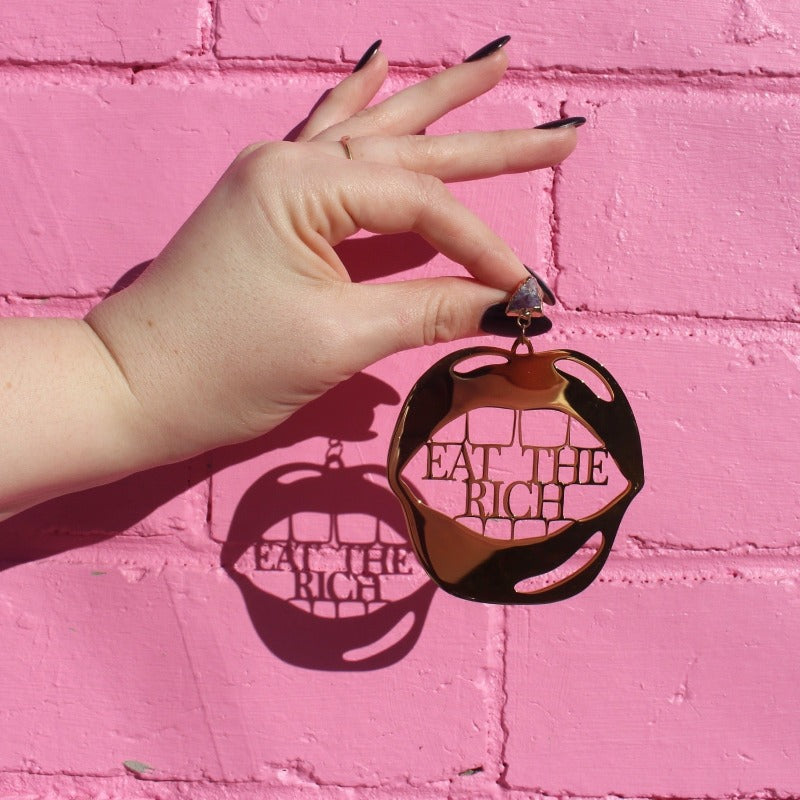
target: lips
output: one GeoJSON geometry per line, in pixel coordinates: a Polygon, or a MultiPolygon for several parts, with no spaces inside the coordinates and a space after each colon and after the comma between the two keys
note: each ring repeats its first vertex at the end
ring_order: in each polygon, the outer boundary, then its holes
{"type": "Polygon", "coordinates": [[[495,348],[471,348],[448,355],[428,370],[412,389],[400,413],[389,457],[389,481],[404,511],[412,543],[423,567],[442,588],[458,597],[492,603],[540,603],[563,599],[585,589],[598,575],[609,554],[625,510],[643,484],[642,448],[635,419],[621,388],[606,369],[586,355],[564,350],[520,355],[495,348]],[[568,458],[583,460],[584,477],[562,478],[559,463],[550,466],[551,478],[542,477],[540,465],[533,466],[537,450],[535,442],[499,436],[500,441],[476,442],[468,435],[449,444],[460,449],[448,467],[445,454],[448,445],[435,437],[454,422],[489,409],[508,409],[518,417],[530,411],[558,412],[593,435],[597,446],[578,448],[566,440],[561,447],[541,447],[539,452],[568,453],[568,458]],[[596,509],[567,520],[563,512],[551,516],[544,511],[549,490],[551,503],[562,503],[565,492],[604,485],[602,462],[607,457],[622,475],[624,488],[611,500],[604,499],[596,509]],[[430,506],[412,486],[407,467],[427,450],[427,469],[424,479],[456,482],[465,488],[461,516],[430,506]],[[521,521],[544,524],[543,535],[499,538],[487,534],[487,523],[509,522],[513,530],[521,521]],[[517,455],[530,455],[529,463],[516,465],[516,475],[507,469],[509,447],[517,455]],[[491,357],[491,363],[464,372],[456,368],[476,356],[491,357]],[[464,523],[468,517],[479,522],[479,531],[464,523]],[[587,382],[576,376],[588,372],[587,382]],[[588,384],[599,383],[597,392],[588,384]],[[479,459],[473,465],[470,452],[479,459]],[[560,524],[549,529],[551,520],[560,524]]]}
{"type": "Polygon", "coordinates": [[[378,482],[386,479],[383,467],[367,464],[352,467],[297,463],[274,469],[255,482],[246,492],[237,507],[222,554],[222,566],[240,590],[257,634],[274,654],[291,665],[324,670],[364,670],[380,668],[396,662],[410,651],[419,637],[435,588],[418,566],[403,531],[403,519],[390,492],[378,482]]]}

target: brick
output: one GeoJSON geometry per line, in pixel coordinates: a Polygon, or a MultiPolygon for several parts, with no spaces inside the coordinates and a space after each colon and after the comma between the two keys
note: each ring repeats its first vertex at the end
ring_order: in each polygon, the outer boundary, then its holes
{"type": "Polygon", "coordinates": [[[69,4],[68,12],[60,3],[24,3],[11,0],[0,7],[0,59],[18,62],[55,62],[86,61],[121,64],[156,63],[170,60],[201,45],[201,35],[197,3],[187,1],[165,4],[153,0],[131,3],[120,0],[77,0],[69,4]]]}
{"type": "Polygon", "coordinates": [[[492,9],[491,21],[480,4],[467,4],[448,10],[415,0],[393,3],[389,17],[382,8],[359,5],[359,13],[340,12],[347,25],[336,24],[328,5],[310,7],[297,0],[277,4],[269,0],[220,0],[218,53],[224,57],[263,58],[313,58],[354,64],[373,39],[384,38],[384,50],[394,63],[456,63],[498,35],[510,33],[513,37],[509,50],[513,67],[528,69],[557,66],[586,70],[668,70],[684,73],[688,71],[797,71],[796,54],[800,23],[792,9],[782,0],[740,0],[731,3],[699,2],[688,8],[663,0],[642,5],[616,0],[596,7],[586,3],[565,4],[552,0],[531,4],[505,4],[492,9]]]}
{"type": "Polygon", "coordinates": [[[800,189],[800,177],[792,167],[797,149],[800,106],[792,96],[762,92],[713,93],[691,88],[655,87],[640,91],[571,90],[568,102],[572,113],[584,113],[589,119],[577,150],[562,166],[557,189],[559,293],[566,305],[606,312],[657,312],[756,319],[800,319],[795,268],[797,248],[795,197],[800,189]]]}
{"type": "MultiPolygon", "coordinates": [[[[356,14],[346,26],[331,24],[331,6],[310,7],[299,0],[291,0],[287,3],[275,3],[270,0],[251,0],[247,2],[218,2],[218,18],[216,52],[219,57],[252,58],[280,57],[295,60],[313,57],[323,60],[338,61],[341,55],[353,67],[371,42],[381,37],[375,31],[375,23],[365,15],[356,14]],[[345,26],[348,30],[348,35],[341,37],[345,26]]],[[[333,13],[347,13],[342,9],[333,13]]]]}
{"type": "Polygon", "coordinates": [[[174,613],[169,587],[163,578],[128,579],[110,564],[101,576],[88,567],[51,564],[26,565],[4,572],[1,606],[3,632],[9,646],[0,657],[0,669],[5,677],[2,705],[6,733],[13,729],[14,735],[0,736],[0,769],[60,772],[94,775],[123,772],[122,762],[133,758],[160,768],[164,758],[184,759],[198,770],[209,751],[200,747],[188,754],[183,731],[204,729],[203,709],[192,667],[183,649],[174,645],[181,641],[182,622],[174,613]],[[157,666],[166,653],[178,658],[166,669],[157,666]],[[158,707],[172,709],[160,723],[158,707]]]}
{"type": "MultiPolygon", "coordinates": [[[[487,609],[436,595],[418,644],[405,660],[372,672],[332,672],[297,669],[276,658],[257,636],[234,583],[220,570],[168,569],[131,581],[110,563],[105,575],[92,575],[86,567],[46,563],[25,565],[4,573],[0,604],[4,646],[0,658],[0,717],[7,735],[0,736],[0,770],[103,776],[124,775],[123,760],[135,759],[154,767],[154,779],[210,781],[262,780],[277,783],[370,784],[440,781],[483,761],[487,733],[484,712],[487,609]],[[447,640],[447,658],[439,648],[447,640]]],[[[321,643],[307,639],[302,645],[311,652],[321,643]]],[[[298,636],[298,629],[289,629],[285,636],[298,636]]]]}
{"type": "Polygon", "coordinates": [[[506,723],[509,733],[506,751],[508,784],[551,794],[710,797],[749,795],[766,789],[781,795],[797,794],[800,784],[796,767],[800,754],[796,712],[796,669],[786,647],[798,640],[800,600],[795,580],[782,585],[728,584],[677,585],[652,587],[596,585],[574,599],[554,606],[512,610],[509,615],[506,723]]]}
{"type": "Polygon", "coordinates": [[[558,321],[547,342],[585,352],[603,363],[617,378],[636,413],[643,445],[646,485],[632,504],[622,524],[619,545],[624,547],[628,535],[652,544],[695,550],[759,547],[784,548],[796,545],[800,498],[786,487],[792,484],[795,444],[790,432],[797,429],[800,374],[791,351],[797,347],[796,336],[776,347],[774,343],[721,338],[711,327],[683,330],[675,326],[634,330],[624,334],[602,326],[560,334],[558,321]]]}
{"type": "Polygon", "coordinates": [[[111,484],[67,495],[41,504],[0,523],[0,566],[57,556],[62,560],[92,563],[120,557],[134,568],[150,568],[168,561],[180,563],[197,559],[207,560],[218,554],[218,547],[210,541],[206,524],[207,496],[206,473],[201,463],[196,460],[138,473],[111,484]]]}
{"type": "Polygon", "coordinates": [[[162,89],[154,86],[113,84],[88,87],[7,86],[0,102],[13,105],[15,112],[6,117],[0,160],[7,181],[0,224],[6,248],[1,291],[37,295],[92,293],[111,286],[134,266],[155,256],[210,188],[239,149],[267,135],[282,135],[292,124],[283,116],[286,96],[279,92],[278,99],[263,87],[219,92],[218,87],[162,89]],[[266,128],[255,108],[276,107],[266,128]]]}
{"type": "MultiPolygon", "coordinates": [[[[14,293],[33,296],[92,294],[114,285],[129,269],[155,256],[211,187],[241,147],[255,141],[281,138],[301,120],[331,81],[330,75],[283,83],[249,76],[223,83],[214,78],[191,85],[146,83],[55,86],[24,83],[1,87],[0,170],[5,176],[0,208],[0,237],[4,243],[4,265],[0,273],[0,294],[14,293]]],[[[453,187],[455,191],[531,261],[549,259],[547,172],[453,187]],[[508,204],[528,209],[522,218],[504,214],[508,204]]],[[[509,102],[500,97],[475,103],[432,129],[440,132],[485,125],[502,118],[511,126],[529,124],[547,113],[527,102],[509,102]]],[[[397,264],[398,253],[388,267],[402,270],[415,265],[397,264]]],[[[364,266],[376,260],[367,254],[359,257],[364,266]]],[[[428,269],[443,270],[441,259],[428,269]]]]}

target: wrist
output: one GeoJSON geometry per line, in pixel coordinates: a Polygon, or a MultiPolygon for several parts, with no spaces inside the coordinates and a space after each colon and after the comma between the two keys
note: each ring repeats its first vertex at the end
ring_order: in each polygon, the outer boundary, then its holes
{"type": "Polygon", "coordinates": [[[146,418],[113,359],[87,323],[80,319],[5,319],[0,326],[0,373],[14,377],[4,383],[4,423],[0,428],[0,449],[4,457],[4,468],[0,486],[0,517],[5,517],[54,497],[116,480],[141,468],[152,459],[145,444],[150,437],[146,418]]]}
{"type": "Polygon", "coordinates": [[[195,321],[209,318],[199,310],[190,313],[173,295],[155,282],[148,284],[140,279],[137,283],[105,300],[89,312],[85,320],[112,363],[135,407],[133,432],[141,439],[137,456],[140,461],[139,469],[177,462],[235,439],[220,429],[220,414],[215,410],[225,405],[214,393],[218,369],[214,369],[214,355],[207,336],[202,336],[195,321]],[[169,303],[164,301],[165,294],[171,298],[169,303]]]}

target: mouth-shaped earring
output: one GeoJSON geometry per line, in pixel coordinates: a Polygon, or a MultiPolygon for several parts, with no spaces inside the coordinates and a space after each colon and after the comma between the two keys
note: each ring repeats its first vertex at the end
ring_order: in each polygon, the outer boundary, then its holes
{"type": "Polygon", "coordinates": [[[532,277],[522,282],[509,300],[505,314],[518,320],[520,334],[509,350],[492,347],[466,348],[442,358],[418,379],[402,407],[393,435],[388,462],[389,483],[402,505],[415,554],[434,581],[446,591],[461,598],[490,603],[536,604],[563,599],[582,591],[597,577],[609,554],[624,513],[644,482],[641,441],[632,409],[614,377],[594,359],[569,349],[535,353],[526,332],[533,318],[543,316],[543,303],[553,304],[555,297],[539,279],[532,277]],[[499,411],[512,421],[501,431],[492,423],[477,435],[481,414],[495,420],[499,411]],[[447,495],[439,508],[424,500],[414,486],[424,483],[432,495],[447,495]],[[543,418],[556,423],[559,434],[536,423],[543,418]]]}

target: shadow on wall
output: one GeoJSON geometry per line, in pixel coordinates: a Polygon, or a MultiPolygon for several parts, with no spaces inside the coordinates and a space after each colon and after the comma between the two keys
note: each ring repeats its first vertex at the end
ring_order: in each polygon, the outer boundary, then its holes
{"type": "MultiPolygon", "coordinates": [[[[147,536],[146,518],[160,506],[224,468],[278,448],[287,448],[307,439],[324,436],[330,444],[321,464],[294,463],[272,470],[254,482],[239,501],[221,555],[221,565],[241,591],[254,627],[262,641],[275,655],[292,665],[324,670],[364,670],[385,667],[405,657],[420,635],[435,588],[413,558],[400,508],[387,486],[382,465],[345,465],[344,443],[371,440],[375,407],[382,404],[399,405],[400,397],[388,384],[361,372],[303,408],[275,430],[249,443],[219,449],[187,461],[142,472],[108,485],[68,495],[39,505],[0,524],[0,570],[94,544],[137,526],[147,536]]],[[[434,251],[414,235],[397,235],[350,241],[338,248],[354,279],[390,275],[428,261],[434,251]]],[[[147,266],[147,262],[130,269],[110,291],[121,291],[147,266]]]]}
{"type": "Polygon", "coordinates": [[[345,466],[341,456],[341,443],[333,440],[324,464],[294,463],[270,471],[250,487],[238,504],[222,554],[223,567],[240,589],[257,632],[269,649],[283,660],[294,665],[327,670],[363,670],[388,666],[407,654],[418,639],[435,589],[416,561],[405,534],[402,513],[393,495],[374,478],[385,479],[385,469],[376,465],[345,466]]]}

